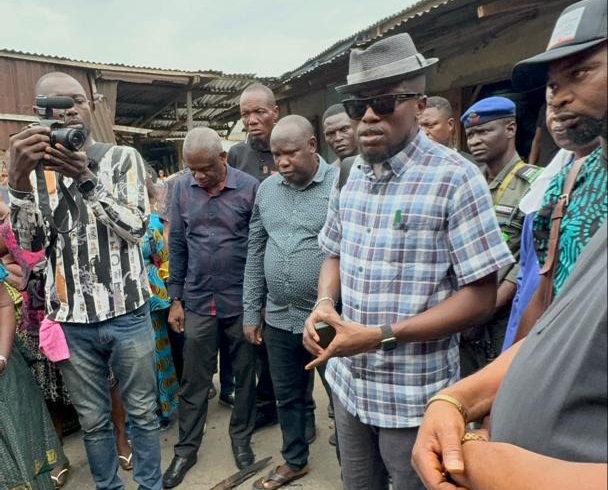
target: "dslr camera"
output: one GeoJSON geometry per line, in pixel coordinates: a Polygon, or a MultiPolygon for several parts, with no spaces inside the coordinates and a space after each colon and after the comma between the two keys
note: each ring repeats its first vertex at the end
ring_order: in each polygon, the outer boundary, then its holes
{"type": "Polygon", "coordinates": [[[74,128],[65,127],[65,122],[58,119],[53,119],[53,110],[57,109],[64,110],[74,106],[74,100],[68,96],[58,96],[50,97],[39,95],[36,98],[36,104],[39,120],[36,124],[48,127],[50,128],[50,143],[53,147],[58,143],[72,151],[78,151],[84,146],[87,136],[82,130],[74,128]]]}

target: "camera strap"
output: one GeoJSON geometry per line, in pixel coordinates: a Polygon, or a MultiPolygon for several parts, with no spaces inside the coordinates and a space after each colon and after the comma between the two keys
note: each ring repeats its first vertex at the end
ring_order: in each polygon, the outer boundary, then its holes
{"type": "Polygon", "coordinates": [[[58,189],[61,193],[61,201],[57,207],[54,214],[51,209],[44,168],[43,164],[39,164],[35,169],[36,174],[39,202],[40,208],[43,215],[51,228],[51,233],[55,234],[57,233],[66,234],[72,231],[78,224],[80,212],[74,198],[66,186],[62,174],[55,173],[58,189]],[[61,225],[62,218],[58,212],[62,208],[61,203],[65,204],[65,209],[73,218],[72,227],[65,229],[60,228],[56,223],[55,219],[58,218],[61,225]]]}
{"type": "MultiPolygon", "coordinates": [[[[36,166],[36,175],[40,209],[43,215],[51,227],[51,244],[55,241],[58,234],[68,234],[78,226],[80,215],[80,210],[74,196],[78,199],[83,200],[76,189],[76,184],[74,180],[69,187],[65,185],[63,175],[55,173],[58,188],[58,204],[54,211],[51,210],[47,185],[43,164],[36,166]],[[72,218],[72,226],[69,228],[61,228],[66,220],[68,213],[72,218]],[[73,195],[72,191],[76,191],[73,195]]],[[[101,160],[106,153],[113,145],[106,143],[95,143],[87,151],[88,166],[96,174],[101,160]]]]}

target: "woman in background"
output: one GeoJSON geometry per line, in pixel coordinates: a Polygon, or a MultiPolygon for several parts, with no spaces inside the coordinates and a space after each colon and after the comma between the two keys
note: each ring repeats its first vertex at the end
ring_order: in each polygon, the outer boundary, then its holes
{"type": "Polygon", "coordinates": [[[0,334],[0,428],[0,490],[20,488],[36,490],[52,490],[55,486],[50,472],[55,468],[67,467],[67,462],[39,388],[23,356],[24,346],[20,338],[15,335],[17,321],[15,305],[15,299],[20,300],[19,296],[11,295],[5,281],[8,276],[8,270],[0,263],[0,334]]]}
{"type": "Polygon", "coordinates": [[[168,333],[167,319],[170,303],[165,283],[168,276],[168,266],[169,254],[163,238],[163,225],[156,208],[158,200],[158,194],[154,179],[155,175],[153,169],[148,167],[147,188],[151,206],[148,228],[141,242],[141,248],[152,294],[150,301],[151,318],[155,334],[157,377],[159,392],[159,415],[161,428],[167,428],[170,424],[178,403],[178,382],[172,356],[168,333]]]}

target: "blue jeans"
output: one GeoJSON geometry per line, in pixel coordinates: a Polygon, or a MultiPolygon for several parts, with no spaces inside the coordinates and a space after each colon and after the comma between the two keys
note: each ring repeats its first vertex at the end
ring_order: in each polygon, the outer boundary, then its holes
{"type": "Polygon", "coordinates": [[[162,482],[160,462],[160,436],[158,419],[156,415],[157,395],[154,353],[154,335],[147,304],[131,312],[105,321],[86,324],[62,323],[71,357],[59,365],[84,433],[84,441],[90,469],[98,490],[120,490],[125,488],[117,474],[119,464],[111,415],[111,402],[108,378],[110,366],[118,381],[121,397],[128,416],[133,452],[133,477],[141,490],[160,490],[162,482]]]}

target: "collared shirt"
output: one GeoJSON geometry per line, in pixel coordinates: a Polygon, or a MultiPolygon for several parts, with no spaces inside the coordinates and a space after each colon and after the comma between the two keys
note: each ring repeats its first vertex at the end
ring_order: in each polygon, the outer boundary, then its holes
{"type": "MultiPolygon", "coordinates": [[[[68,233],[59,235],[47,266],[46,286],[47,310],[49,318],[61,322],[89,323],[103,321],[133,311],[145,303],[149,297],[149,287],[139,243],[146,230],[146,217],[151,212],[145,185],[145,171],[142,158],[134,148],[114,146],[103,157],[96,172],[97,184],[93,191],[83,196],[69,178],[65,180],[78,204],[80,214],[77,227],[68,233]]],[[[27,193],[11,190],[11,221],[18,243],[23,249],[37,251],[49,245],[49,226],[39,209],[37,192],[27,193]]],[[[51,209],[55,209],[59,201],[58,193],[49,193],[51,209]]],[[[72,228],[73,218],[68,212],[65,228],[72,228]]]]}
{"type": "Polygon", "coordinates": [[[265,179],[277,171],[275,163],[270,149],[266,146],[264,146],[252,138],[248,138],[247,141],[236,144],[229,149],[227,160],[229,165],[242,171],[254,177],[260,181],[265,179]]]}
{"type": "Polygon", "coordinates": [[[319,274],[325,255],[318,246],[318,236],[325,222],[329,198],[338,169],[329,165],[319,156],[319,167],[311,182],[303,188],[297,188],[288,183],[280,174],[273,175],[261,184],[257,196],[250,224],[249,245],[245,275],[244,300],[244,324],[260,325],[260,312],[264,304],[264,295],[267,287],[266,322],[271,326],[298,334],[302,333],[304,322],[312,310],[316,299],[319,274]]]}
{"type": "MultiPolygon", "coordinates": [[[[387,323],[393,323],[426,311],[446,299],[460,288],[484,277],[513,262],[497,223],[487,185],[478,168],[451,150],[430,140],[420,131],[406,148],[388,160],[380,178],[375,177],[371,166],[358,157],[349,179],[340,193],[335,188],[332,192],[327,219],[319,238],[320,245],[326,253],[340,258],[341,291],[344,319],[373,327],[387,323]]],[[[363,423],[390,428],[419,426],[429,397],[459,378],[458,334],[432,341],[400,343],[393,351],[373,351],[345,358],[334,358],[329,361],[326,375],[335,393],[351,414],[359,416],[363,423]]]]}
{"type": "Polygon", "coordinates": [[[212,196],[198,184],[191,174],[186,174],[178,178],[174,185],[170,219],[170,276],[168,282],[169,296],[183,298],[186,309],[201,315],[210,315],[215,312],[220,319],[242,314],[243,275],[246,258],[249,223],[258,185],[257,179],[229,166],[224,187],[217,195],[212,196]]]}
{"type": "MultiPolygon", "coordinates": [[[[558,248],[559,252],[555,266],[553,283],[554,295],[558,295],[568,276],[581,252],[591,238],[604,222],[608,213],[608,196],[607,192],[608,170],[602,158],[602,148],[599,147],[588,155],[577,176],[569,198],[569,203],[561,222],[558,248]]],[[[572,165],[569,165],[552,179],[545,193],[542,205],[534,221],[534,230],[535,246],[541,268],[545,262],[548,248],[551,226],[551,215],[554,207],[559,197],[563,192],[564,185],[572,165]]]]}
{"type": "MultiPolygon", "coordinates": [[[[519,270],[519,256],[521,236],[525,214],[519,208],[519,203],[537,177],[543,169],[523,162],[520,156],[515,152],[512,158],[505,166],[488,184],[493,201],[498,222],[505,240],[517,263],[505,267],[500,270],[498,276],[499,285],[505,280],[516,283],[519,270]]],[[[484,165],[481,169],[488,180],[488,168],[484,165]]]]}

